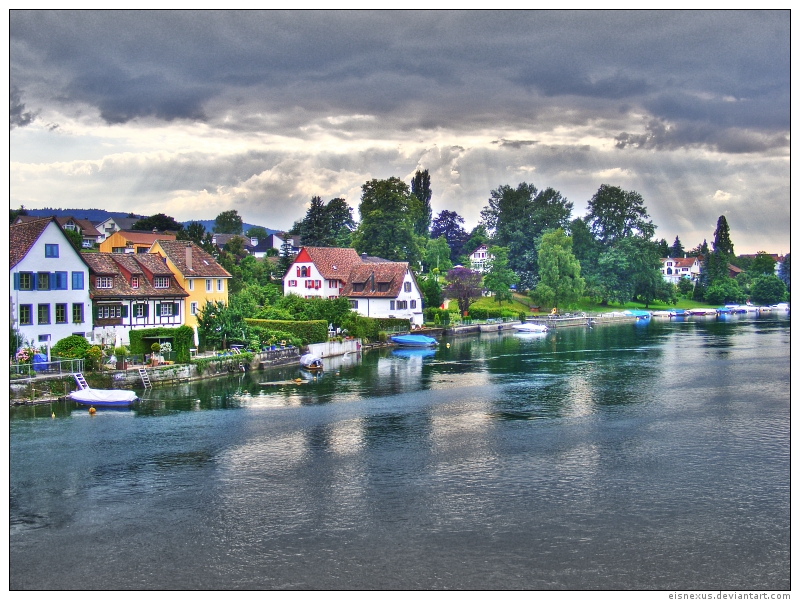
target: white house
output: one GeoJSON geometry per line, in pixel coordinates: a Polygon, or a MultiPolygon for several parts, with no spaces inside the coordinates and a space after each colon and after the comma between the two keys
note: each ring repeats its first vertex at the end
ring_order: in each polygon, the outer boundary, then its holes
{"type": "Polygon", "coordinates": [[[89,293],[89,269],[79,252],[73,247],[53,216],[10,225],[10,311],[11,325],[28,341],[37,346],[48,341],[52,344],[72,334],[86,336],[91,330],[91,303],[89,293]]]}
{"type": "Polygon", "coordinates": [[[470,259],[471,269],[483,273],[485,270],[485,262],[494,258],[489,252],[486,244],[482,244],[470,254],[470,259]]]}
{"type": "Polygon", "coordinates": [[[323,298],[347,297],[352,308],[362,315],[377,318],[408,318],[413,325],[423,325],[422,297],[416,281],[406,262],[393,262],[374,257],[360,256],[351,248],[303,247],[284,277],[284,293],[298,295],[308,298],[316,297],[323,298]]]}
{"type": "Polygon", "coordinates": [[[124,230],[131,230],[134,224],[142,218],[140,217],[109,217],[103,221],[95,224],[95,226],[101,237],[97,241],[98,244],[104,241],[116,232],[124,230]]]}
{"type": "Polygon", "coordinates": [[[95,342],[112,345],[129,344],[129,332],[133,329],[161,327],[177,327],[185,323],[186,315],[184,299],[190,295],[180,287],[173,273],[159,254],[91,253],[84,256],[89,266],[89,287],[93,305],[92,313],[93,337],[95,342]]]}
{"type": "Polygon", "coordinates": [[[692,281],[696,281],[700,274],[702,257],[688,257],[686,258],[661,258],[661,272],[665,281],[677,284],[681,278],[688,278],[692,281]]]}

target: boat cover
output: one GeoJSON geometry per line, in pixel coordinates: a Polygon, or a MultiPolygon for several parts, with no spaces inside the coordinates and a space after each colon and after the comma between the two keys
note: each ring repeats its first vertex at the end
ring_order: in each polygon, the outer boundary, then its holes
{"type": "Polygon", "coordinates": [[[134,402],[137,398],[135,392],[128,390],[105,390],[99,389],[88,388],[81,390],[77,390],[70,393],[70,398],[74,401],[81,404],[90,404],[96,406],[119,406],[128,405],[134,402]]]}

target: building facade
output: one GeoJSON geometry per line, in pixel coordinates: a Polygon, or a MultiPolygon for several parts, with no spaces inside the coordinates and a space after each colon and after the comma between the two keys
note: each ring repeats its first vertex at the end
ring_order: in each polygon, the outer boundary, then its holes
{"type": "Polygon", "coordinates": [[[99,245],[99,251],[105,253],[147,253],[154,242],[160,240],[176,240],[175,235],[166,233],[159,233],[132,231],[117,231],[112,234],[99,245]]]}

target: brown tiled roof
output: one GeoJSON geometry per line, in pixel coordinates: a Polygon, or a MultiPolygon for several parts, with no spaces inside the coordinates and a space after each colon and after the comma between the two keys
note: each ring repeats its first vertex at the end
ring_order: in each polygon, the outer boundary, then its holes
{"type": "Polygon", "coordinates": [[[224,246],[235,237],[239,237],[243,240],[243,244],[245,248],[253,248],[252,242],[250,237],[248,237],[243,234],[212,234],[212,237],[215,241],[215,245],[220,248],[224,246]]]}
{"type": "Polygon", "coordinates": [[[54,217],[46,217],[42,218],[27,220],[18,224],[10,226],[9,244],[10,256],[10,268],[16,266],[27,254],[49,223],[53,221],[54,217]]]}
{"type": "Polygon", "coordinates": [[[203,277],[230,278],[231,276],[212,256],[204,251],[192,242],[181,240],[160,240],[159,245],[170,260],[181,273],[186,277],[203,277]],[[192,249],[192,269],[188,269],[186,263],[186,248],[189,244],[192,249]]]}
{"type": "Polygon", "coordinates": [[[158,256],[151,254],[85,253],[84,258],[90,267],[90,298],[95,299],[165,297],[185,297],[189,295],[177,283],[172,273],[158,256]],[[145,273],[145,269],[158,276],[169,276],[169,287],[156,289],[145,273]],[[109,289],[96,289],[94,285],[94,275],[113,276],[113,287],[109,289]],[[121,267],[139,278],[139,287],[133,289],[120,268],[121,267]]]}
{"type": "Polygon", "coordinates": [[[353,266],[361,264],[361,259],[355,250],[351,248],[313,247],[303,247],[322,276],[326,279],[347,281],[350,273],[353,266]]]}
{"type": "MultiPolygon", "coordinates": [[[[81,235],[88,237],[94,237],[102,235],[90,221],[83,219],[78,219],[71,216],[63,216],[59,217],[55,217],[58,224],[62,229],[71,219],[81,230],[81,235]]],[[[29,215],[19,215],[15,221],[17,223],[31,222],[43,218],[29,215]]]]}
{"type": "Polygon", "coordinates": [[[381,263],[364,263],[353,266],[348,280],[340,295],[350,297],[378,297],[393,298],[398,296],[402,288],[403,281],[408,268],[408,262],[383,262],[381,263]],[[365,283],[364,290],[359,292],[353,292],[353,283],[365,283]],[[383,292],[379,291],[378,283],[389,283],[388,290],[383,292]]]}
{"type": "Polygon", "coordinates": [[[113,235],[118,235],[129,242],[139,244],[151,244],[158,240],[175,240],[175,235],[167,233],[159,233],[130,231],[118,231],[113,235]]]}
{"type": "Polygon", "coordinates": [[[675,267],[685,267],[687,268],[692,266],[696,260],[695,257],[690,257],[686,258],[662,258],[661,260],[662,262],[671,261],[673,262],[675,267]]]}

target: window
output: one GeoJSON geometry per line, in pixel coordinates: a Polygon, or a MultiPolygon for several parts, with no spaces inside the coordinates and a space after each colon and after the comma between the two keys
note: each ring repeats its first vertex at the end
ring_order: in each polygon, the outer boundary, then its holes
{"type": "Polygon", "coordinates": [[[406,301],[397,301],[397,310],[403,310],[408,308],[408,302],[406,301]]]}
{"type": "Polygon", "coordinates": [[[206,284],[206,292],[211,292],[212,290],[211,279],[207,279],[205,280],[206,284]]]}
{"type": "Polygon", "coordinates": [[[67,304],[55,304],[55,320],[56,324],[62,324],[67,323],[67,304]]]}
{"type": "Polygon", "coordinates": [[[405,282],[404,285],[404,292],[410,292],[411,290],[411,283],[409,282],[405,282]]]}
{"type": "Polygon", "coordinates": [[[105,319],[110,318],[118,318],[122,316],[122,309],[121,305],[109,305],[107,306],[102,306],[98,307],[97,312],[97,318],[105,319]]]}
{"type": "Polygon", "coordinates": [[[80,289],[80,290],[84,289],[84,272],[72,272],[72,290],[80,289]]]}
{"type": "Polygon", "coordinates": [[[297,287],[297,281],[295,280],[289,280],[288,283],[288,287],[297,287]]]}
{"type": "Polygon", "coordinates": [[[27,272],[20,272],[19,275],[19,290],[33,290],[33,273],[27,272]]]}
{"type": "Polygon", "coordinates": [[[378,283],[378,292],[388,292],[389,290],[389,283],[378,283]]]}
{"type": "Polygon", "coordinates": [[[26,304],[28,305],[19,305],[19,325],[32,325],[32,305],[26,304]]]}
{"type": "Polygon", "coordinates": [[[353,286],[353,291],[356,292],[363,292],[364,288],[364,283],[354,283],[353,286]]]}
{"type": "Polygon", "coordinates": [[[113,277],[104,277],[98,276],[95,280],[95,287],[98,289],[111,289],[113,284],[113,277]]]}
{"type": "Polygon", "coordinates": [[[148,253],[149,249],[148,247],[139,247],[136,249],[136,253],[140,253],[143,254],[148,253]]]}
{"type": "Polygon", "coordinates": [[[191,291],[195,290],[194,289],[194,281],[193,279],[189,279],[188,282],[188,289],[191,291]]]}
{"type": "Polygon", "coordinates": [[[161,289],[169,287],[169,277],[154,277],[154,288],[158,288],[161,289]]]}
{"type": "Polygon", "coordinates": [[[223,291],[223,280],[221,279],[217,279],[217,291],[219,292],[223,291]]]}
{"type": "Polygon", "coordinates": [[[50,258],[59,258],[59,248],[58,244],[45,244],[45,257],[50,258]]]}
{"type": "Polygon", "coordinates": [[[41,291],[45,291],[50,289],[50,280],[49,273],[39,272],[37,275],[37,290],[41,291]]]}
{"type": "Polygon", "coordinates": [[[415,300],[411,300],[410,303],[410,308],[415,309],[416,307],[417,301],[415,300]]]}
{"type": "Polygon", "coordinates": [[[72,304],[72,323],[84,323],[83,310],[83,303],[78,303],[76,304],[72,304]]]}
{"type": "Polygon", "coordinates": [[[196,302],[191,302],[190,305],[190,314],[192,315],[196,315],[197,313],[198,307],[198,303],[196,302]]]}
{"type": "Polygon", "coordinates": [[[156,314],[162,316],[173,316],[173,303],[163,303],[156,306],[156,314]],[[160,311],[159,309],[160,306],[160,311]]]}
{"type": "Polygon", "coordinates": [[[395,302],[396,301],[392,300],[390,302],[390,310],[394,311],[395,309],[395,302]]]}
{"type": "Polygon", "coordinates": [[[310,277],[310,272],[309,274],[310,268],[304,266],[300,268],[300,272],[298,276],[303,277],[310,277]]]}
{"type": "Polygon", "coordinates": [[[349,304],[352,309],[357,309],[358,307],[358,301],[354,300],[349,300],[349,304]]]}
{"type": "Polygon", "coordinates": [[[67,278],[68,272],[55,272],[53,275],[53,282],[52,280],[53,288],[51,289],[60,290],[67,290],[67,278]]]}
{"type": "Polygon", "coordinates": [[[38,324],[50,324],[50,304],[38,304],[38,324]]]}
{"type": "Polygon", "coordinates": [[[139,280],[138,276],[132,276],[131,279],[131,288],[136,289],[140,288],[139,287],[139,280]]]}
{"type": "Polygon", "coordinates": [[[138,318],[142,318],[147,316],[148,311],[147,310],[147,304],[135,304],[134,307],[134,316],[138,318]]]}

